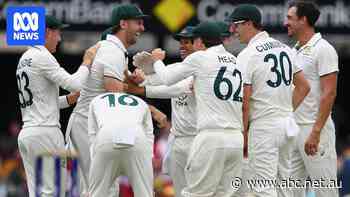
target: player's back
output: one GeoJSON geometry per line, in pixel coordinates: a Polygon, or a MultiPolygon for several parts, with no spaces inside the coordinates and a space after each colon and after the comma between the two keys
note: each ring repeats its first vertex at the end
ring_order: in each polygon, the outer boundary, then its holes
{"type": "Polygon", "coordinates": [[[44,66],[50,62],[57,62],[55,59],[44,46],[36,46],[34,47],[30,47],[22,56],[17,67],[16,74],[18,88],[19,100],[22,114],[23,128],[33,126],[59,126],[59,108],[58,103],[59,93],[59,89],[56,84],[45,77],[44,66]]]}
{"type": "MultiPolygon", "coordinates": [[[[93,99],[90,105],[90,111],[89,116],[93,115],[96,122],[97,130],[105,129],[110,130],[110,128],[131,128],[142,129],[147,123],[146,117],[149,110],[148,106],[142,99],[132,95],[125,93],[115,93],[110,92],[101,94],[93,99]]],[[[146,134],[147,138],[153,140],[153,132],[146,130],[146,134]]],[[[109,141],[112,137],[107,134],[99,141],[109,141]]],[[[89,117],[89,121],[93,117],[89,117]]]]}
{"type": "Polygon", "coordinates": [[[260,118],[267,119],[271,117],[281,117],[288,114],[293,111],[292,104],[292,90],[293,74],[296,70],[295,65],[293,66],[294,54],[288,46],[275,39],[269,37],[267,38],[258,40],[246,48],[238,57],[238,64],[242,61],[246,61],[246,68],[244,83],[252,85],[252,92],[250,106],[251,107],[250,114],[250,120],[255,120],[260,118]]]}
{"type": "Polygon", "coordinates": [[[206,51],[200,51],[191,55],[196,58],[200,68],[195,75],[194,86],[194,92],[197,103],[197,115],[198,119],[197,126],[199,130],[218,129],[242,129],[242,76],[241,69],[236,63],[236,59],[233,55],[226,51],[222,45],[218,45],[207,49],[206,51]]]}
{"type": "MultiPolygon", "coordinates": [[[[113,66],[120,69],[120,74],[127,68],[126,65],[128,64],[119,65],[114,61],[114,57],[109,56],[113,56],[117,57],[120,56],[124,57],[124,53],[121,52],[115,44],[107,40],[103,40],[105,41],[100,41],[100,47],[97,53],[91,68],[90,74],[83,88],[80,93],[80,97],[79,98],[76,106],[74,112],[78,113],[83,116],[87,117],[89,105],[93,98],[94,98],[102,93],[106,92],[104,86],[104,81],[105,65],[113,66]]],[[[121,81],[123,76],[119,76],[121,81]]]]}

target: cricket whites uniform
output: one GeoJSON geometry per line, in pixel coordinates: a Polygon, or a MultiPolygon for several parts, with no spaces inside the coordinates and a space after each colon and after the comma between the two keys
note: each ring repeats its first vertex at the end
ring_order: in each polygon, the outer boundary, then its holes
{"type": "MultiPolygon", "coordinates": [[[[113,35],[107,35],[107,39],[103,41],[100,41],[100,45],[91,68],[91,72],[81,92],[79,98],[71,116],[67,128],[67,137],[71,139],[66,141],[71,141],[74,148],[79,153],[80,163],[80,192],[84,194],[87,192],[89,171],[90,167],[90,146],[88,134],[88,111],[91,100],[98,95],[105,92],[104,85],[104,77],[108,77],[115,78],[123,82],[124,76],[123,72],[127,69],[128,61],[126,54],[127,50],[119,39],[113,35]]],[[[117,186],[113,188],[119,189],[117,186]]],[[[113,193],[117,193],[114,190],[113,193]]]]}
{"type": "MultiPolygon", "coordinates": [[[[145,86],[146,93],[146,97],[151,98],[171,98],[172,116],[172,125],[171,132],[168,138],[168,142],[167,153],[163,161],[162,171],[169,174],[172,179],[175,190],[175,197],[181,197],[181,191],[186,185],[185,172],[185,168],[191,145],[194,138],[198,132],[196,128],[196,102],[193,94],[191,88],[193,81],[193,77],[189,77],[173,85],[169,86],[162,85],[154,86],[151,84],[145,86]]],[[[168,67],[176,66],[176,64],[168,65],[168,67]]]]}
{"type": "MultiPolygon", "coordinates": [[[[28,47],[30,48],[21,56],[17,69],[16,74],[18,85],[19,98],[22,116],[23,126],[18,138],[18,146],[23,162],[26,174],[29,193],[30,197],[35,197],[35,161],[38,156],[45,153],[63,151],[65,146],[63,134],[60,129],[59,116],[59,109],[68,105],[65,96],[59,98],[59,86],[69,91],[79,91],[89,74],[89,69],[85,66],[81,66],[75,74],[71,75],[62,68],[52,54],[43,46],[28,47]]],[[[55,171],[53,165],[43,165],[43,173],[44,184],[39,196],[50,197],[54,196],[55,190],[54,181],[55,171]]],[[[62,183],[61,195],[64,195],[64,188],[62,183]]],[[[65,163],[62,163],[62,168],[65,168],[65,163]]]]}
{"type": "Polygon", "coordinates": [[[194,91],[196,103],[197,128],[199,132],[194,139],[190,149],[185,170],[186,186],[182,191],[182,196],[187,197],[207,196],[226,197],[233,196],[235,192],[231,185],[231,181],[236,177],[240,177],[241,173],[243,154],[242,113],[242,106],[241,69],[236,63],[236,58],[224,49],[223,45],[219,45],[208,48],[204,51],[198,51],[188,56],[182,63],[167,69],[161,61],[155,62],[154,67],[157,74],[166,85],[170,85],[182,80],[190,76],[194,76],[194,91]]]}
{"type": "Polygon", "coordinates": [[[97,197],[108,196],[109,190],[116,178],[121,175],[127,176],[132,186],[135,197],[153,197],[153,171],[152,164],[153,144],[154,140],[151,114],[148,106],[141,98],[124,93],[105,93],[94,98],[90,105],[88,125],[89,129],[89,135],[92,141],[91,150],[91,166],[89,178],[89,193],[91,197],[97,197]]]}
{"type": "MultiPolygon", "coordinates": [[[[293,90],[292,85],[293,79],[293,75],[302,70],[293,63],[294,53],[288,46],[270,37],[267,32],[260,32],[251,39],[246,48],[237,56],[237,64],[244,67],[245,71],[244,84],[252,86],[252,94],[250,98],[249,113],[248,155],[248,159],[249,167],[252,171],[252,178],[258,180],[269,180],[288,179],[290,175],[290,158],[293,141],[297,134],[298,128],[293,116],[292,95],[293,90]]],[[[290,191],[286,189],[276,189],[276,187],[269,185],[257,185],[252,188],[254,194],[260,197],[272,197],[283,196],[289,196],[290,191]]]]}
{"type": "MultiPolygon", "coordinates": [[[[293,168],[294,166],[293,176],[298,179],[304,181],[309,175],[311,179],[317,180],[324,179],[325,186],[337,180],[337,159],[335,147],[335,127],[330,115],[321,132],[319,147],[318,151],[315,156],[307,156],[304,149],[305,142],[310,134],[317,118],[320,105],[321,90],[320,81],[321,77],[331,73],[338,72],[338,55],[334,48],[324,39],[322,37],[320,33],[316,33],[306,44],[299,49],[295,49],[296,53],[296,61],[303,67],[303,71],[307,80],[310,83],[311,89],[305,99],[297,109],[295,113],[296,120],[301,130],[296,141],[296,149],[293,153],[293,168]]],[[[332,188],[313,188],[317,197],[338,197],[338,189],[334,187],[332,188]]],[[[305,197],[305,190],[300,190],[295,192],[295,196],[305,197]]]]}

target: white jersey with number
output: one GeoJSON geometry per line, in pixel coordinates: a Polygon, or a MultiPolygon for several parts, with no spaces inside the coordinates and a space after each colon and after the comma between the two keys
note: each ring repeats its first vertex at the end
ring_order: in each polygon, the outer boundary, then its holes
{"type": "Polygon", "coordinates": [[[126,70],[128,65],[127,51],[122,43],[116,36],[112,35],[107,35],[106,40],[100,42],[100,46],[98,50],[91,69],[91,73],[88,78],[81,92],[76,106],[74,112],[86,117],[88,116],[88,111],[89,105],[92,99],[98,95],[105,92],[104,83],[104,77],[114,78],[123,82],[124,78],[124,70],[126,70]]]}
{"type": "Polygon", "coordinates": [[[252,121],[259,119],[268,119],[272,117],[280,117],[289,114],[293,111],[292,101],[293,83],[293,74],[302,70],[294,64],[294,53],[288,46],[270,37],[267,32],[260,32],[250,40],[247,47],[237,56],[237,64],[245,67],[244,84],[252,85],[252,95],[251,95],[249,119],[252,121]]]}
{"type": "Polygon", "coordinates": [[[310,91],[301,104],[297,109],[295,113],[297,123],[304,124],[311,124],[315,122],[317,118],[320,105],[321,88],[320,85],[320,77],[334,72],[338,72],[338,56],[336,51],[333,46],[328,43],[325,39],[323,39],[320,33],[316,33],[304,46],[297,50],[295,48],[296,56],[296,60],[298,64],[302,66],[305,77],[308,81],[311,87],[310,91]]]}
{"type": "MultiPolygon", "coordinates": [[[[126,132],[130,129],[135,129],[139,131],[145,132],[146,137],[153,142],[154,137],[153,132],[153,128],[151,114],[148,105],[140,98],[129,94],[123,93],[115,93],[109,92],[96,96],[92,101],[89,108],[88,126],[89,130],[89,136],[96,136],[98,132],[102,130],[109,131],[118,128],[124,128],[126,132]]],[[[104,135],[98,137],[98,143],[101,144],[107,143],[111,143],[113,136],[110,136],[112,132],[109,132],[104,135]]]]}
{"type": "Polygon", "coordinates": [[[154,65],[155,70],[157,74],[165,84],[170,85],[190,76],[194,76],[194,91],[197,107],[196,111],[197,117],[197,128],[200,132],[201,130],[220,129],[229,129],[242,130],[242,70],[240,66],[236,64],[236,59],[233,55],[226,51],[222,45],[218,45],[209,48],[204,51],[198,51],[190,55],[180,64],[176,66],[167,68],[161,61],[157,61],[154,65]]]}
{"type": "Polygon", "coordinates": [[[23,128],[33,126],[60,126],[59,121],[59,111],[60,107],[59,96],[59,86],[69,91],[79,91],[89,74],[89,71],[87,67],[81,66],[75,74],[71,75],[62,68],[52,54],[43,46],[34,46],[29,48],[22,56],[17,67],[16,75],[18,88],[19,100],[22,114],[23,128]]]}

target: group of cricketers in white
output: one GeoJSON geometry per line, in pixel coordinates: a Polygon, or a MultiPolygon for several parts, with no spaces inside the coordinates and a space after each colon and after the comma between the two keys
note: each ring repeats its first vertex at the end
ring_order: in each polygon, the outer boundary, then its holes
{"type": "MultiPolygon", "coordinates": [[[[286,180],[290,178],[304,182],[308,177],[312,180],[324,179],[326,184],[337,179],[336,172],[335,131],[330,113],[336,94],[336,83],[338,68],[338,58],[335,49],[313,29],[320,13],[313,3],[298,1],[290,4],[285,23],[289,35],[298,41],[293,49],[271,37],[261,26],[261,14],[255,5],[247,4],[238,5],[229,18],[229,31],[247,46],[236,57],[225,49],[229,36],[224,36],[219,22],[203,22],[194,27],[187,27],[174,38],[180,42],[180,55],[184,61],[164,66],[165,51],[157,48],[150,53],[139,53],[134,56],[134,62],[138,68],[131,74],[128,70],[128,47],[136,43],[137,39],[144,30],[143,19],[147,16],[138,8],[133,5],[124,4],[113,9],[111,30],[105,39],[86,51],[80,68],[72,76],[60,67],[53,55],[60,40],[61,23],[52,17],[47,17],[46,40],[45,46],[32,46],[22,55],[17,68],[17,76],[23,126],[18,138],[18,144],[25,169],[30,197],[35,197],[35,160],[38,155],[47,152],[56,152],[65,148],[65,141],[59,125],[59,110],[77,102],[67,127],[66,138],[69,149],[79,152],[80,196],[103,197],[114,196],[118,193],[117,178],[123,174],[128,177],[136,197],[154,197],[152,159],[154,138],[153,133],[152,117],[159,122],[163,121],[159,112],[136,95],[141,95],[151,98],[171,98],[172,114],[172,126],[168,141],[168,153],[163,162],[163,171],[169,174],[173,181],[176,197],[223,197],[255,195],[261,197],[300,197],[305,196],[305,187],[286,188],[266,185],[247,186],[245,180],[286,180]],[[233,188],[232,181],[237,177],[243,180],[242,188],[233,188]],[[59,97],[59,87],[72,91],[69,95],[59,97]]],[[[313,188],[317,197],[338,197],[337,188],[313,188]]],[[[55,187],[53,181],[45,181],[39,196],[54,197],[55,187]]],[[[46,165],[43,174],[47,180],[54,180],[53,166],[46,165]]]]}

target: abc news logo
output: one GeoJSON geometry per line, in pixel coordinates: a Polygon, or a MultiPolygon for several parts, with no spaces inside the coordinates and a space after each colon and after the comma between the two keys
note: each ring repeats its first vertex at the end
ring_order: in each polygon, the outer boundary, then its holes
{"type": "Polygon", "coordinates": [[[37,6],[29,7],[24,7],[14,6],[12,7],[8,7],[7,12],[7,41],[8,45],[43,45],[45,42],[45,8],[37,6]]]}
{"type": "Polygon", "coordinates": [[[38,32],[35,32],[38,30],[39,24],[38,26],[39,20],[39,18],[37,13],[31,13],[31,14],[27,12],[21,14],[21,13],[16,12],[13,17],[14,17],[13,28],[15,32],[14,33],[14,39],[19,40],[27,39],[31,39],[38,40],[39,38],[38,32]],[[20,32],[20,30],[22,30],[25,32],[20,32]],[[27,21],[27,24],[24,22],[27,21]]]}

